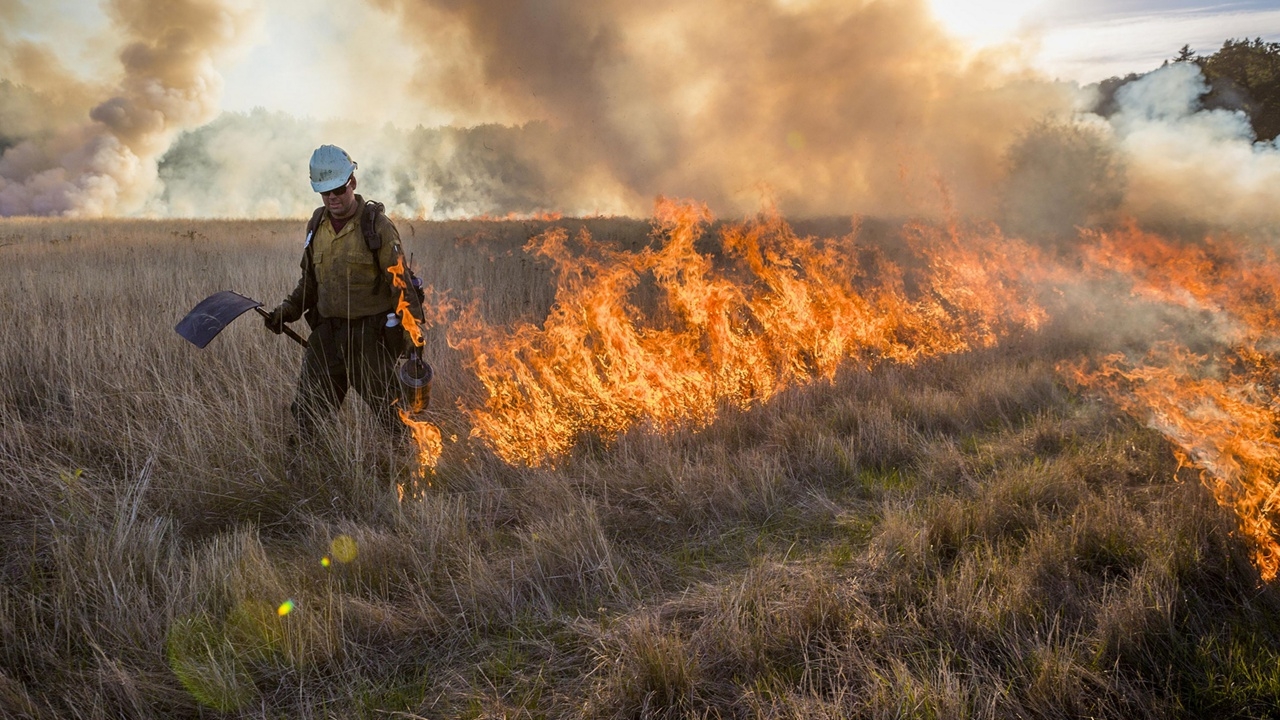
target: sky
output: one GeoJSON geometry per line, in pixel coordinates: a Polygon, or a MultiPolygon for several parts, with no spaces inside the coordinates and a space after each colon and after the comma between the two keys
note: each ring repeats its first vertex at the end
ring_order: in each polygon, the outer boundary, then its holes
{"type": "Polygon", "coordinates": [[[1213,54],[1226,39],[1259,38],[1269,41],[1280,41],[1280,0],[1254,0],[1242,2],[1211,2],[1203,0],[1076,0],[1072,2],[1046,2],[1028,15],[1026,27],[1032,40],[1039,34],[1039,48],[1033,63],[1047,73],[1081,83],[1092,83],[1108,77],[1154,69],[1184,44],[1204,55],[1213,54]]]}
{"type": "Polygon", "coordinates": [[[748,213],[771,201],[787,212],[995,216],[1008,204],[1010,160],[1036,124],[1050,121],[1098,137],[1130,169],[1124,209],[1134,213],[1228,214],[1264,223],[1279,215],[1280,147],[1256,141],[1241,114],[1200,109],[1205,80],[1191,67],[1163,71],[1127,92],[1115,117],[1093,116],[1090,85],[1111,76],[1154,71],[1186,45],[1210,55],[1228,38],[1280,39],[1280,1],[1109,0],[403,0],[0,0],[0,215],[305,217],[316,202],[305,178],[307,156],[320,142],[342,145],[361,163],[360,185],[400,215],[437,218],[509,213],[642,214],[658,195],[702,199],[717,213],[748,213]],[[1213,206],[1184,207],[1180,187],[1214,188],[1225,195],[1213,206]]]}

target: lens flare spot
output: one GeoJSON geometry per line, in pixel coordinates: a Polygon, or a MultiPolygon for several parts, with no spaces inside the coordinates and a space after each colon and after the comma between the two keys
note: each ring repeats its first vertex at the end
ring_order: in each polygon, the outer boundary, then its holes
{"type": "Polygon", "coordinates": [[[786,142],[790,149],[798,152],[804,150],[806,145],[806,140],[804,134],[798,131],[790,131],[786,137],[786,142]]]}
{"type": "Polygon", "coordinates": [[[320,563],[323,567],[327,568],[331,566],[331,561],[330,557],[326,555],[321,558],[320,563]]]}
{"type": "Polygon", "coordinates": [[[331,541],[331,555],[337,562],[345,564],[354,561],[358,554],[356,541],[351,537],[347,535],[339,535],[331,541]]]}
{"type": "Polygon", "coordinates": [[[283,617],[290,614],[295,609],[295,605],[294,601],[290,599],[280,604],[280,605],[277,609],[277,616],[283,617]]]}

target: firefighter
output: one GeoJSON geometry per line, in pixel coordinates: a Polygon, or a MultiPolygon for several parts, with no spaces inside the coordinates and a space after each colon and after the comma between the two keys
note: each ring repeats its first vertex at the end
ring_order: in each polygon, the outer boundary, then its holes
{"type": "MultiPolygon", "coordinates": [[[[340,147],[324,145],[315,150],[310,159],[310,179],[313,190],[321,194],[323,205],[312,214],[300,263],[301,275],[294,290],[264,318],[271,332],[282,333],[283,324],[305,317],[311,329],[291,410],[302,440],[313,438],[316,422],[334,414],[349,389],[355,389],[389,431],[399,434],[404,431],[394,405],[398,395],[395,374],[396,360],[406,345],[405,331],[395,314],[401,295],[389,268],[405,267],[398,232],[378,203],[367,202],[357,191],[356,162],[340,147]]],[[[405,284],[411,282],[407,269],[400,275],[405,284]]],[[[420,304],[412,313],[421,321],[420,304]]]]}

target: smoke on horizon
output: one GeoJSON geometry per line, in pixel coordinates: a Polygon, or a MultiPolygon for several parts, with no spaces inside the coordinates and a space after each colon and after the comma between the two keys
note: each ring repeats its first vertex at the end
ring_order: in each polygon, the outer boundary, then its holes
{"type": "Polygon", "coordinates": [[[872,212],[885,214],[936,213],[949,201],[964,212],[985,214],[993,210],[1003,154],[1019,128],[1041,117],[1071,112],[1074,89],[1037,78],[995,51],[974,58],[932,18],[925,0],[872,1],[822,0],[718,0],[693,4],[668,0],[639,4],[618,0],[584,4],[563,0],[541,3],[375,0],[424,51],[412,87],[458,113],[475,104],[476,88],[484,88],[484,111],[513,121],[544,120],[565,135],[564,151],[592,174],[615,179],[627,195],[618,200],[646,212],[654,194],[699,198],[721,213],[752,212],[760,206],[763,186],[787,212],[801,214],[872,212]]]}
{"type": "Polygon", "coordinates": [[[361,190],[405,216],[434,218],[554,211],[570,214],[646,214],[655,195],[697,198],[722,215],[752,214],[767,197],[790,215],[851,214],[993,217],[1028,235],[1070,233],[1075,226],[1121,215],[1223,226],[1261,227],[1280,219],[1280,150],[1272,143],[1254,144],[1246,117],[1199,108],[1205,82],[1193,65],[1172,65],[1125,87],[1116,97],[1119,111],[1105,118],[1078,112],[1088,93],[1031,73],[1011,46],[974,53],[946,34],[922,0],[719,0],[694,4],[663,0],[640,5],[619,0],[517,4],[488,0],[372,0],[360,11],[370,26],[354,35],[396,47],[393,57],[414,57],[395,78],[351,71],[373,51],[354,41],[347,56],[329,53],[335,106],[356,105],[359,119],[316,120],[263,110],[218,114],[221,63],[249,44],[266,10],[255,0],[159,3],[154,0],[111,0],[106,5],[111,35],[93,51],[116,64],[91,76],[73,73],[57,54],[21,29],[44,20],[20,0],[0,1],[0,54],[14,75],[0,81],[0,215],[31,214],[265,217],[306,215],[317,202],[306,182],[306,158],[319,143],[339,143],[359,161],[361,190]],[[404,112],[426,107],[467,127],[412,127],[404,112]]]}

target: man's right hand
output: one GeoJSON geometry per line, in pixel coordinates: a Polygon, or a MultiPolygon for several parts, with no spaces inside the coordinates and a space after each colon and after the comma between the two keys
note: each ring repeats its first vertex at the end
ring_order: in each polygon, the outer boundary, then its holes
{"type": "Polygon", "coordinates": [[[284,306],[277,306],[264,317],[264,323],[267,328],[275,334],[281,334],[284,328],[284,306]]]}

